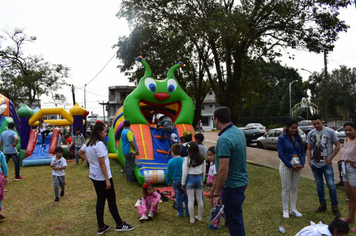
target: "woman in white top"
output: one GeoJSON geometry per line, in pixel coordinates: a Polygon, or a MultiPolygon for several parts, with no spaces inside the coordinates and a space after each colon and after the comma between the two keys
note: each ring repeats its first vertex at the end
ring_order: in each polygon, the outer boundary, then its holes
{"type": "Polygon", "coordinates": [[[205,164],[205,158],[201,154],[197,143],[192,141],[187,144],[186,146],[188,153],[188,157],[185,157],[183,162],[182,169],[182,189],[187,191],[188,199],[188,207],[190,218],[190,223],[195,223],[194,212],[194,202],[196,198],[198,207],[198,216],[195,218],[202,222],[203,204],[202,198],[203,188],[203,179],[205,176],[206,169],[205,164]]]}
{"type": "Polygon", "coordinates": [[[104,223],[104,210],[106,198],[108,201],[109,209],[112,216],[116,223],[116,231],[124,231],[133,230],[134,227],[122,221],[119,214],[116,203],[116,196],[113,184],[112,175],[110,168],[110,164],[108,156],[108,152],[107,148],[103,142],[101,141],[105,139],[107,133],[106,130],[106,126],[102,123],[96,123],[93,128],[88,143],[79,150],[78,155],[89,162],[89,166],[90,170],[89,176],[92,181],[94,185],[97,196],[96,213],[98,225],[97,233],[101,234],[108,230],[111,227],[105,224],[104,223]]]}

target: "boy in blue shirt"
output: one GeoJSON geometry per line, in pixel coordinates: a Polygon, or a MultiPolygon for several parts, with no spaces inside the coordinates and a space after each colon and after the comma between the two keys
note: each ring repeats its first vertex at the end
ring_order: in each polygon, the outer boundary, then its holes
{"type": "Polygon", "coordinates": [[[178,217],[182,217],[183,215],[183,199],[186,207],[185,211],[187,216],[189,216],[188,207],[188,199],[186,191],[183,191],[181,187],[183,157],[180,156],[181,150],[180,144],[176,143],[178,144],[173,144],[171,147],[171,151],[173,158],[169,160],[167,167],[166,177],[166,181],[167,185],[171,185],[173,181],[173,187],[176,198],[177,205],[178,209],[178,217]]]}

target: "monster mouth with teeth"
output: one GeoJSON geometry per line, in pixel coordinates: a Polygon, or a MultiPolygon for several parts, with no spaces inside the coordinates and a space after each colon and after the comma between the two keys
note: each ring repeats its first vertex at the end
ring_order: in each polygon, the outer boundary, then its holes
{"type": "Polygon", "coordinates": [[[182,104],[181,101],[177,101],[172,103],[167,103],[159,104],[150,102],[143,100],[142,99],[139,103],[140,110],[142,114],[145,118],[148,123],[151,123],[152,119],[153,113],[154,112],[158,114],[165,114],[171,118],[174,124],[181,111],[182,104]]]}

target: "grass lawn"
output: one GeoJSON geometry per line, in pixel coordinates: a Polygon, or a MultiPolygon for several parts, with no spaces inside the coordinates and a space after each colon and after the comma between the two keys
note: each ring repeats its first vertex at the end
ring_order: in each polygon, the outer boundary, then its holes
{"type": "MultiPolygon", "coordinates": [[[[2,203],[4,214],[8,220],[0,223],[0,235],[95,235],[97,226],[95,213],[96,195],[91,181],[88,177],[88,168],[82,163],[76,166],[74,162],[69,162],[66,171],[66,188],[65,195],[58,202],[54,202],[54,197],[51,173],[51,167],[45,166],[21,167],[21,174],[25,179],[17,182],[13,180],[14,165],[11,159],[9,165],[9,177],[10,183],[4,188],[10,190],[5,193],[5,198],[2,203]]],[[[299,185],[297,207],[304,217],[298,218],[292,216],[288,219],[282,219],[281,184],[278,170],[248,164],[250,182],[246,192],[246,199],[243,206],[246,235],[279,235],[277,227],[282,226],[286,229],[286,235],[295,235],[301,228],[310,225],[310,221],[328,223],[334,219],[330,209],[330,201],[327,195],[328,211],[318,214],[313,212],[319,205],[314,181],[307,178],[302,177],[299,185]]],[[[135,184],[127,183],[125,179],[125,173],[119,172],[123,168],[117,160],[111,160],[111,166],[120,214],[123,220],[137,228],[130,232],[118,232],[114,230],[115,224],[106,205],[104,220],[112,228],[104,235],[115,235],[119,234],[132,235],[229,235],[223,219],[221,229],[217,232],[207,228],[211,205],[209,199],[204,198],[204,208],[203,221],[191,225],[188,217],[177,218],[177,212],[172,207],[172,201],[160,203],[159,212],[152,221],[140,223],[138,213],[134,205],[137,199],[141,197],[142,188],[135,184]]],[[[338,188],[339,209],[344,217],[347,213],[346,193],[343,188],[338,188]]]]}

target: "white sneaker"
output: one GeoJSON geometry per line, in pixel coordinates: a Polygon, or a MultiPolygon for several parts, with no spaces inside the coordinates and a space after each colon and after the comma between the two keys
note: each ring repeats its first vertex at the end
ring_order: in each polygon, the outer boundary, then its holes
{"type": "Polygon", "coordinates": [[[135,208],[137,208],[137,206],[142,204],[142,200],[140,199],[139,198],[135,204],[135,208]]]}
{"type": "Polygon", "coordinates": [[[283,211],[283,218],[289,219],[287,218],[289,218],[289,214],[288,211],[283,211]]]}
{"type": "Polygon", "coordinates": [[[291,210],[290,212],[290,216],[291,215],[298,217],[302,217],[302,214],[296,210],[291,210]]]}
{"type": "Polygon", "coordinates": [[[148,216],[149,219],[152,219],[154,215],[151,211],[149,211],[148,216]]]}
{"type": "Polygon", "coordinates": [[[139,220],[142,221],[148,220],[148,217],[146,215],[142,215],[144,216],[141,216],[139,220]]]}

